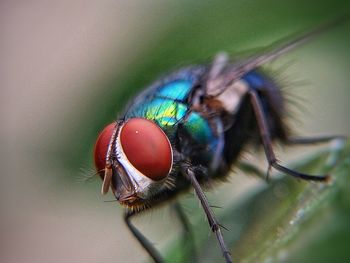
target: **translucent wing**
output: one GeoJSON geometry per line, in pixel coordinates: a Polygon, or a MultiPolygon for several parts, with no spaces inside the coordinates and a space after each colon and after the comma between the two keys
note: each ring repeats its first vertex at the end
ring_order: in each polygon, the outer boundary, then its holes
{"type": "Polygon", "coordinates": [[[223,54],[218,54],[214,60],[210,73],[209,73],[206,90],[206,95],[210,97],[216,97],[225,91],[233,83],[241,78],[247,73],[261,66],[298,47],[318,35],[340,24],[343,24],[349,20],[349,16],[344,16],[327,23],[307,33],[297,37],[291,41],[280,40],[272,44],[271,46],[277,46],[277,48],[271,49],[257,55],[254,55],[230,65],[229,74],[220,74],[221,71],[226,70],[225,67],[228,63],[228,58],[223,54]]]}

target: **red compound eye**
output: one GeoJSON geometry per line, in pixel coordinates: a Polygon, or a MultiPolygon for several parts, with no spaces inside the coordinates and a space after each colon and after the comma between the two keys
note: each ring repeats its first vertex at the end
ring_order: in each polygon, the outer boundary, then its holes
{"type": "Polygon", "coordinates": [[[153,122],[149,120],[141,118],[134,118],[127,121],[122,128],[120,135],[120,140],[122,148],[128,160],[136,169],[149,178],[153,180],[160,180],[166,177],[170,171],[172,164],[172,149],[166,134],[153,122]]]}
{"type": "Polygon", "coordinates": [[[115,130],[116,123],[111,123],[105,127],[99,135],[96,141],[94,149],[94,158],[95,166],[101,177],[103,180],[104,174],[104,170],[106,163],[106,156],[111,138],[115,130]]]}

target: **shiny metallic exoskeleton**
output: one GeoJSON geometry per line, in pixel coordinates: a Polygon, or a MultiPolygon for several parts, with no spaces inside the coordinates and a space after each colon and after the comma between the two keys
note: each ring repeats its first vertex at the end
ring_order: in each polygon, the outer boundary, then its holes
{"type": "Polygon", "coordinates": [[[231,61],[226,54],[220,52],[210,64],[188,66],[169,74],[148,87],[130,102],[120,119],[108,125],[100,134],[96,142],[94,154],[97,171],[103,180],[102,193],[107,193],[110,188],[117,199],[126,209],[125,220],[130,229],[155,262],[162,262],[162,258],[146,239],[129,221],[132,216],[174,198],[180,193],[192,187],[200,201],[209,222],[211,230],[215,233],[226,262],[232,262],[230,253],[225,244],[221,230],[202,188],[203,185],[209,185],[213,181],[225,178],[247,144],[254,144],[263,146],[269,166],[289,175],[302,179],[325,182],[330,176],[325,175],[310,175],[291,170],[277,162],[272,145],[273,140],[284,144],[321,142],[334,138],[330,137],[303,139],[292,138],[286,122],[286,113],[285,100],[277,82],[260,68],[264,64],[274,59],[302,43],[311,36],[325,29],[321,28],[273,50],[235,62],[231,61]]]}

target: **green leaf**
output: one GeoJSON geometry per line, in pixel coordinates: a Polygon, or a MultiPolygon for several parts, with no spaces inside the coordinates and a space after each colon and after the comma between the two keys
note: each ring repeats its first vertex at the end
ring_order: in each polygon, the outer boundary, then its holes
{"type": "MultiPolygon", "coordinates": [[[[339,141],[326,150],[317,153],[293,167],[297,170],[309,173],[321,172],[331,174],[331,182],[326,184],[301,181],[289,176],[283,176],[270,182],[268,186],[257,189],[252,195],[238,203],[225,207],[224,211],[218,214],[219,222],[225,226],[229,231],[223,230],[224,236],[234,258],[238,262],[332,262],[345,262],[349,257],[348,245],[350,240],[350,198],[348,193],[350,184],[350,140],[347,144],[339,141]]],[[[224,262],[214,235],[208,236],[209,230],[207,222],[198,219],[193,223],[199,262],[224,262]]],[[[182,242],[178,241],[170,250],[167,257],[167,262],[191,262],[193,250],[184,255],[182,242]]]]}
{"type": "MultiPolygon", "coordinates": [[[[132,97],[161,76],[184,65],[201,63],[210,60],[217,52],[226,51],[234,58],[237,53],[262,47],[299,32],[305,32],[350,10],[348,1],[333,0],[321,1],[283,1],[275,0],[259,1],[255,0],[241,1],[224,0],[218,1],[181,1],[162,1],[163,12],[154,27],[149,29],[151,38],[138,40],[143,47],[143,53],[134,61],[124,64],[116,60],[122,73],[117,77],[98,82],[100,90],[89,99],[92,106],[83,110],[76,120],[75,130],[71,131],[62,141],[52,137],[50,142],[44,142],[44,163],[58,163],[62,171],[72,171],[57,173],[57,180],[50,190],[59,189],[68,189],[77,178],[71,175],[77,174],[82,166],[91,166],[91,154],[94,142],[99,130],[112,120],[118,118],[118,114],[132,97]],[[61,187],[56,186],[61,182],[61,187]]],[[[348,180],[345,175],[349,168],[349,146],[340,151],[339,161],[335,168],[329,167],[323,171],[331,171],[335,181],[333,185],[325,187],[314,183],[301,182],[289,177],[274,180],[268,185],[262,185],[247,192],[242,200],[226,205],[224,209],[215,211],[223,225],[230,230],[224,232],[225,238],[232,249],[232,254],[235,260],[240,262],[273,261],[278,262],[285,258],[288,262],[305,262],[338,259],[346,255],[349,236],[348,220],[350,197],[346,190],[348,180]]],[[[313,87],[305,87],[313,92],[309,97],[303,95],[304,88],[290,92],[312,102],[304,105],[308,108],[318,103],[323,106],[312,110],[313,117],[308,119],[309,130],[324,132],[325,126],[330,133],[349,131],[349,123],[344,115],[348,112],[349,55],[348,50],[349,24],[331,31],[294,52],[280,58],[274,66],[278,70],[281,65],[294,59],[298,63],[286,72],[289,77],[313,82],[313,87]],[[322,116],[318,119],[313,116],[322,116]]],[[[194,198],[185,204],[190,210],[200,262],[223,262],[215,237],[211,235],[202,211],[194,198]]],[[[333,148],[318,154],[298,165],[295,169],[319,173],[328,159],[333,157],[333,148]]],[[[175,244],[169,250],[167,258],[169,262],[189,262],[193,252],[190,248],[184,250],[182,244],[175,244]]],[[[96,180],[96,184],[90,185],[92,197],[96,195],[96,189],[100,187],[100,181],[96,180]]],[[[125,52],[134,52],[135,45],[125,52]]]]}

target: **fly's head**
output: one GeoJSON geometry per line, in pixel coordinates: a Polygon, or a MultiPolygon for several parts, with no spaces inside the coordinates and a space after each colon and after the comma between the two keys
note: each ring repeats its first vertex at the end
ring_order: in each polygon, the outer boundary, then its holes
{"type": "Polygon", "coordinates": [[[140,208],[147,205],[147,202],[154,196],[169,186],[171,180],[170,175],[173,165],[173,152],[171,144],[167,136],[157,124],[149,120],[141,118],[132,118],[128,120],[117,122],[107,125],[100,134],[96,142],[94,152],[94,159],[96,168],[103,181],[102,189],[102,193],[106,194],[110,188],[119,202],[124,205],[130,208],[140,208]]]}

